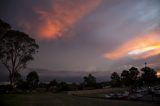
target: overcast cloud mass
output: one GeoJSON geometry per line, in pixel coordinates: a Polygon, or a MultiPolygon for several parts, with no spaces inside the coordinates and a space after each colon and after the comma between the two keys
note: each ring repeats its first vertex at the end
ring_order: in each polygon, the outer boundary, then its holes
{"type": "MultiPolygon", "coordinates": [[[[35,57],[35,60],[28,65],[28,69],[23,71],[22,74],[28,73],[27,70],[37,70],[41,77],[41,81],[47,81],[55,78],[59,78],[59,80],[72,81],[81,81],[83,76],[91,73],[95,75],[98,80],[105,80],[109,79],[110,73],[114,71],[120,72],[124,69],[127,69],[133,66],[140,68],[143,67],[145,62],[154,69],[159,70],[160,68],[160,8],[160,0],[0,0],[0,18],[9,23],[14,29],[18,30],[23,31],[28,34],[32,37],[36,39],[40,47],[39,52],[35,57]]],[[[7,72],[1,64],[0,72],[1,70],[0,80],[4,82],[7,78],[7,72]]]]}

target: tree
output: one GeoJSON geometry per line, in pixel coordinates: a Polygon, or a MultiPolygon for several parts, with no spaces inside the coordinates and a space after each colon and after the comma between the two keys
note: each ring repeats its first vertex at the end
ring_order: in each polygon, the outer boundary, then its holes
{"type": "Polygon", "coordinates": [[[22,77],[20,73],[19,72],[15,72],[14,75],[15,79],[14,77],[14,81],[16,84],[23,79],[20,78],[22,77]]]}
{"type": "Polygon", "coordinates": [[[11,26],[7,23],[3,21],[0,19],[0,60],[2,57],[1,49],[3,45],[2,44],[2,38],[4,37],[5,33],[11,29],[11,26]]]}
{"type": "Polygon", "coordinates": [[[149,67],[145,67],[140,70],[143,72],[141,77],[143,81],[146,85],[150,86],[150,85],[155,83],[157,79],[156,72],[154,71],[155,70],[149,67]]]}
{"type": "Polygon", "coordinates": [[[37,73],[38,72],[33,71],[31,72],[27,75],[27,76],[26,80],[28,85],[31,90],[37,88],[38,87],[39,77],[37,73]]]}
{"type": "Polygon", "coordinates": [[[93,87],[96,85],[96,78],[90,74],[89,75],[84,77],[84,83],[86,86],[93,87]]]}
{"type": "Polygon", "coordinates": [[[49,86],[51,87],[52,85],[52,87],[57,85],[57,81],[56,80],[52,80],[51,82],[50,80],[49,86]]]}
{"type": "Polygon", "coordinates": [[[5,33],[11,29],[11,26],[7,23],[3,21],[0,19],[0,41],[1,39],[4,35],[5,33]]]}
{"type": "Polygon", "coordinates": [[[111,74],[111,83],[113,87],[117,87],[121,85],[120,82],[120,75],[119,77],[118,73],[114,72],[111,74]]]}
{"type": "Polygon", "coordinates": [[[132,67],[129,69],[129,80],[131,85],[137,84],[135,83],[137,82],[139,73],[138,68],[132,67]]]}
{"type": "Polygon", "coordinates": [[[123,85],[127,86],[131,85],[129,83],[130,78],[130,74],[129,71],[125,70],[123,70],[121,74],[121,80],[123,85]]]}
{"type": "Polygon", "coordinates": [[[13,30],[9,30],[2,39],[0,43],[0,62],[5,66],[9,73],[9,78],[11,85],[14,85],[15,83],[15,73],[19,72],[25,68],[28,62],[34,59],[33,56],[37,51],[38,47],[38,46],[35,41],[35,40],[30,37],[26,34],[25,33],[13,30]]]}
{"type": "Polygon", "coordinates": [[[51,91],[55,90],[55,89],[58,84],[56,80],[52,80],[51,82],[50,80],[49,86],[48,84],[47,90],[53,90],[51,91]]]}
{"type": "Polygon", "coordinates": [[[123,70],[121,74],[121,80],[123,85],[128,86],[135,85],[138,81],[139,76],[138,78],[139,73],[138,68],[134,67],[131,67],[128,72],[128,70],[123,70]]]}

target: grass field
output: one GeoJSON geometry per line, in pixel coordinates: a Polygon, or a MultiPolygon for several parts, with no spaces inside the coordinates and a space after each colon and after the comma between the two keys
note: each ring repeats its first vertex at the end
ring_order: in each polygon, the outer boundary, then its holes
{"type": "Polygon", "coordinates": [[[10,94],[0,95],[0,106],[156,106],[156,105],[158,106],[158,104],[148,103],[143,102],[129,101],[110,100],[101,99],[91,98],[81,97],[73,96],[65,94],[60,94],[46,93],[42,93],[40,94],[10,94]]]}

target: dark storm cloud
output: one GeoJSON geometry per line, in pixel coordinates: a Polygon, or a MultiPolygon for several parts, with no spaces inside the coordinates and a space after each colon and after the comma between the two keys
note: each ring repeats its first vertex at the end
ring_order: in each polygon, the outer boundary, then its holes
{"type": "MultiPolygon", "coordinates": [[[[114,50],[124,43],[142,35],[148,31],[153,30],[160,22],[160,4],[159,0],[102,0],[101,4],[96,6],[84,15],[73,24],[69,28],[65,33],[62,33],[62,36],[50,41],[37,39],[40,46],[39,53],[35,56],[35,60],[29,64],[29,67],[34,68],[49,70],[49,71],[40,72],[42,76],[48,77],[52,78],[55,74],[60,75],[56,72],[64,73],[60,71],[66,71],[68,77],[75,76],[79,78],[85,74],[97,72],[95,75],[99,76],[103,75],[108,76],[112,71],[117,71],[119,72],[126,68],[128,68],[133,65],[139,67],[143,67],[145,60],[149,64],[160,62],[157,58],[160,56],[155,56],[145,59],[140,59],[136,60],[128,58],[124,58],[117,60],[111,60],[104,58],[104,54],[110,52],[114,50]]],[[[54,14],[50,11],[53,5],[52,2],[58,0],[38,0],[40,1],[32,0],[23,1],[21,0],[1,0],[0,3],[2,5],[0,11],[0,17],[12,25],[16,29],[22,30],[34,37],[38,36],[36,32],[28,32],[25,30],[26,24],[21,24],[21,26],[17,23],[19,19],[30,24],[33,23],[32,29],[34,29],[36,22],[41,22],[38,19],[40,15],[37,15],[33,10],[33,6],[38,7],[46,12],[48,17],[54,17],[54,14]]],[[[73,3],[79,3],[79,0],[73,3]]],[[[69,3],[65,5],[71,5],[69,3]]],[[[153,66],[157,68],[159,66],[153,66]]],[[[86,6],[85,9],[89,7],[86,6]]],[[[36,25],[40,25],[40,23],[36,25]]]]}

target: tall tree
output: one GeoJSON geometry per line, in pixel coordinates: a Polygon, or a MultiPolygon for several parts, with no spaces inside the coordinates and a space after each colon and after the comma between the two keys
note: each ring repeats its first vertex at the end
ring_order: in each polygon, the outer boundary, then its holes
{"type": "Polygon", "coordinates": [[[25,68],[28,62],[34,59],[33,56],[37,51],[38,47],[38,46],[35,41],[35,40],[30,37],[26,34],[25,33],[13,30],[9,30],[3,37],[0,43],[0,61],[7,69],[9,73],[9,77],[11,85],[14,85],[15,77],[15,73],[18,72],[18,73],[25,68]]]}
{"type": "Polygon", "coordinates": [[[152,84],[154,84],[156,81],[157,80],[156,71],[153,71],[155,70],[149,67],[145,67],[140,70],[143,72],[141,77],[144,83],[149,86],[152,84]]]}
{"type": "Polygon", "coordinates": [[[137,84],[136,83],[138,79],[138,76],[140,72],[139,73],[138,68],[134,67],[131,67],[129,70],[129,76],[130,80],[129,80],[131,85],[137,84]]]}
{"type": "Polygon", "coordinates": [[[121,85],[120,81],[120,77],[118,73],[117,72],[113,72],[111,75],[111,83],[113,87],[117,87],[121,85]]]}
{"type": "Polygon", "coordinates": [[[27,75],[27,76],[26,80],[28,84],[28,85],[31,90],[36,88],[37,86],[38,88],[39,77],[37,73],[38,72],[33,71],[31,72],[27,75]]]}
{"type": "Polygon", "coordinates": [[[130,85],[129,81],[130,79],[130,75],[129,71],[125,70],[123,70],[121,74],[121,80],[123,85],[128,86],[130,85]]]}
{"type": "Polygon", "coordinates": [[[128,72],[128,70],[123,70],[121,74],[121,80],[123,85],[127,86],[131,86],[132,84],[132,86],[136,84],[138,80],[139,77],[138,76],[140,72],[139,72],[138,68],[134,67],[131,67],[128,72]]]}

